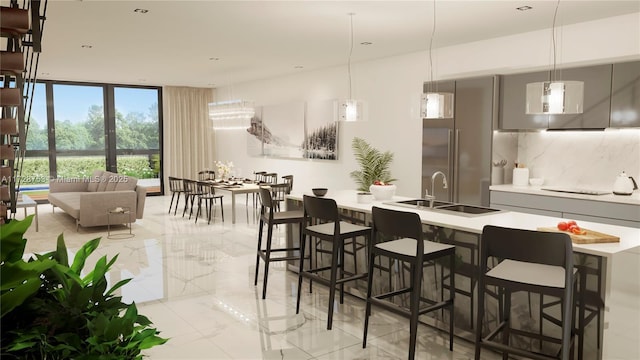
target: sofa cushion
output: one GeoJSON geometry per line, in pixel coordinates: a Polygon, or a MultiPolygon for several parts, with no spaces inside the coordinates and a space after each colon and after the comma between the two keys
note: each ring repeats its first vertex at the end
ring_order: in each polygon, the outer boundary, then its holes
{"type": "Polygon", "coordinates": [[[60,192],[58,193],[49,193],[48,196],[49,202],[53,205],[59,207],[74,218],[78,219],[80,215],[80,197],[83,192],[60,192]]]}
{"type": "Polygon", "coordinates": [[[99,179],[97,191],[100,192],[105,192],[108,184],[108,181],[112,178],[111,173],[104,171],[106,172],[103,172],[99,179]]]}
{"type": "Polygon", "coordinates": [[[113,191],[115,190],[118,183],[119,177],[115,176],[111,178],[110,178],[106,186],[105,191],[113,191]]]}
{"type": "Polygon", "coordinates": [[[130,190],[135,190],[136,188],[137,183],[138,179],[133,177],[127,176],[120,176],[119,180],[117,183],[115,187],[115,191],[130,190]]]}
{"type": "Polygon", "coordinates": [[[100,177],[102,176],[103,170],[94,170],[89,182],[87,189],[87,191],[94,192],[98,190],[99,183],[100,181],[100,177]]]}

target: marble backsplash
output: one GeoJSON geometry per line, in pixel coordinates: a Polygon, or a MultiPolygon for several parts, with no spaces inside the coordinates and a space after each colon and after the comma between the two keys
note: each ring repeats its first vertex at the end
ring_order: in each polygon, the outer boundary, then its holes
{"type": "Polygon", "coordinates": [[[505,171],[505,183],[510,183],[510,174],[515,162],[523,164],[530,170],[530,177],[543,178],[546,185],[578,187],[594,189],[611,190],[617,175],[623,171],[640,181],[640,129],[623,129],[621,130],[591,131],[551,131],[516,133],[508,133],[498,132],[494,133],[493,152],[493,160],[498,161],[504,159],[508,161],[505,171]]]}

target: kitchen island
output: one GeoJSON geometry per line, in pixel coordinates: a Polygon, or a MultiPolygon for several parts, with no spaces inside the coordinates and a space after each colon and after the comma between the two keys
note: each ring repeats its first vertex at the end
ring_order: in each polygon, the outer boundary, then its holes
{"type": "MultiPolygon", "coordinates": [[[[584,221],[579,221],[580,225],[584,228],[620,237],[620,243],[588,244],[574,244],[573,249],[579,261],[595,265],[602,282],[594,290],[598,292],[604,303],[603,321],[599,329],[593,329],[591,337],[599,337],[603,340],[601,349],[596,349],[595,338],[587,342],[591,347],[585,350],[585,359],[640,359],[640,347],[633,353],[618,354],[617,342],[640,338],[640,285],[638,279],[640,272],[640,229],[628,227],[584,221]],[[629,320],[632,316],[631,326],[629,320]]],[[[339,207],[346,212],[361,214],[361,218],[366,222],[373,206],[418,213],[425,227],[449,234],[460,234],[478,249],[483,226],[488,225],[534,230],[540,227],[554,227],[557,223],[567,219],[509,211],[501,211],[472,216],[422,208],[411,209],[391,204],[392,202],[411,198],[395,197],[390,201],[375,201],[369,204],[358,204],[355,191],[331,191],[325,196],[335,199],[339,207]]],[[[456,299],[456,333],[467,338],[472,331],[466,324],[461,324],[458,319],[471,319],[469,305],[461,306],[458,304],[471,301],[459,295],[456,299]]],[[[287,209],[301,207],[302,194],[291,194],[287,200],[287,209]]],[[[357,296],[362,294],[362,289],[356,289],[352,292],[357,296]]],[[[467,255],[466,261],[474,262],[473,255],[467,255]]],[[[465,283],[456,280],[456,287],[465,283]]],[[[472,312],[475,304],[471,303],[470,307],[472,312]]],[[[537,309],[531,313],[536,317],[537,309]]],[[[545,329],[553,326],[545,324],[545,329]]]]}

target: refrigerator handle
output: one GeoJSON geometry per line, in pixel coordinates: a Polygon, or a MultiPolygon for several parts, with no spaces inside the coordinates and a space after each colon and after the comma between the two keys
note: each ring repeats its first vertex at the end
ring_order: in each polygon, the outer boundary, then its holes
{"type": "Polygon", "coordinates": [[[455,133],[455,138],[454,142],[455,150],[454,158],[456,162],[454,165],[453,170],[454,175],[453,178],[453,195],[452,197],[454,202],[459,202],[459,179],[460,175],[459,166],[460,159],[459,158],[460,130],[456,128],[455,133]]]}
{"type": "Polygon", "coordinates": [[[447,173],[448,181],[452,184],[447,191],[448,195],[447,201],[453,202],[453,181],[452,183],[454,173],[453,166],[454,165],[451,157],[452,153],[453,130],[448,130],[447,157],[447,161],[448,169],[447,173]]]}

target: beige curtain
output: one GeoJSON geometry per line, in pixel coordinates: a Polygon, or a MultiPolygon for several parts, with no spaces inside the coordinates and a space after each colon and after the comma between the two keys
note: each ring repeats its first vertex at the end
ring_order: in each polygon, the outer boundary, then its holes
{"type": "Polygon", "coordinates": [[[163,162],[165,193],[168,193],[168,176],[196,179],[198,171],[206,169],[214,169],[215,151],[215,138],[208,114],[208,103],[213,102],[215,90],[208,88],[174,87],[165,86],[163,90],[163,162]]]}

